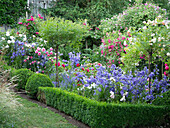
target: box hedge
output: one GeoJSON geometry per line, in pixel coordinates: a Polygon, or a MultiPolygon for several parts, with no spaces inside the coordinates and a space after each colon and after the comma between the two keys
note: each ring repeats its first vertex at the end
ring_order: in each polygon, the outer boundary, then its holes
{"type": "Polygon", "coordinates": [[[163,124],[167,122],[168,121],[164,118],[169,116],[169,107],[161,106],[157,106],[145,104],[128,104],[122,103],[124,104],[119,104],[100,102],[83,97],[73,93],[68,92],[59,88],[41,87],[39,87],[38,92],[38,100],[45,102],[48,105],[65,112],[66,113],[74,117],[75,119],[80,120],[91,127],[96,128],[103,128],[124,127],[128,127],[149,126],[153,126],[157,125],[158,126],[163,124]]]}

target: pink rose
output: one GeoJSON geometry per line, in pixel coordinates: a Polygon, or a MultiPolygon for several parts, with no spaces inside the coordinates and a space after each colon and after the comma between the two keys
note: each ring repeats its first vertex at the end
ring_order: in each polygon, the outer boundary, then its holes
{"type": "Polygon", "coordinates": [[[169,67],[167,66],[166,65],[165,70],[169,70],[169,67]]]}
{"type": "Polygon", "coordinates": [[[41,52],[38,52],[38,56],[42,55],[41,54],[41,52]]]}

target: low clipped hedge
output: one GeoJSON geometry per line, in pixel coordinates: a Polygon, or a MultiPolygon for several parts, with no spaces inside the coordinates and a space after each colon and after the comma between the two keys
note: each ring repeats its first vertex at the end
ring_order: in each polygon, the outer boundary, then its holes
{"type": "Polygon", "coordinates": [[[52,83],[51,79],[46,75],[38,73],[38,74],[36,73],[34,74],[30,77],[29,78],[26,84],[25,89],[28,95],[33,98],[37,98],[36,97],[38,91],[38,87],[54,87],[54,85],[52,83]]]}
{"type": "Polygon", "coordinates": [[[26,69],[20,69],[16,70],[13,74],[15,74],[13,75],[18,77],[16,81],[14,81],[18,84],[17,88],[20,89],[25,89],[26,84],[29,77],[35,73],[30,70],[25,68],[26,69]]]}
{"type": "Polygon", "coordinates": [[[38,100],[44,102],[48,105],[58,109],[74,117],[75,119],[80,120],[86,124],[94,128],[102,128],[123,127],[128,127],[149,126],[153,126],[157,125],[158,126],[167,122],[165,118],[166,117],[170,115],[169,112],[170,108],[163,106],[157,106],[145,104],[124,104],[126,103],[120,104],[116,104],[110,103],[100,102],[86,98],[82,96],[76,95],[78,94],[68,92],[59,88],[41,87],[39,87],[38,92],[38,100]]]}

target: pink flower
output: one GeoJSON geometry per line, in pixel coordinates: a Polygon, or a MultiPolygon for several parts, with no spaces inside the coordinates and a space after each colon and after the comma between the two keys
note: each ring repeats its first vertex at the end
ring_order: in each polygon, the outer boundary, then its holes
{"type": "Polygon", "coordinates": [[[108,42],[111,43],[111,41],[112,40],[108,39],[108,42]]]}
{"type": "Polygon", "coordinates": [[[79,67],[81,65],[78,63],[77,62],[76,67],[79,67]]]}
{"type": "Polygon", "coordinates": [[[86,25],[86,23],[83,23],[83,25],[86,25]]]}
{"type": "Polygon", "coordinates": [[[168,66],[168,64],[165,64],[165,66],[168,66]]]}
{"type": "Polygon", "coordinates": [[[42,49],[38,47],[37,46],[37,51],[40,51],[42,49]]]}
{"type": "Polygon", "coordinates": [[[51,58],[48,59],[51,60],[51,58]]]}
{"type": "Polygon", "coordinates": [[[103,50],[101,50],[101,54],[103,54],[103,50]]]}
{"type": "Polygon", "coordinates": [[[19,34],[19,32],[18,32],[15,34],[19,34]]]}
{"type": "Polygon", "coordinates": [[[30,19],[27,19],[27,21],[30,21],[30,19]]]}
{"type": "Polygon", "coordinates": [[[36,63],[36,61],[33,62],[36,63]]]}
{"type": "Polygon", "coordinates": [[[100,28],[96,27],[97,30],[100,30],[98,29],[100,28]]]}
{"type": "Polygon", "coordinates": [[[34,33],[37,34],[39,34],[39,32],[34,33]]]}
{"type": "Polygon", "coordinates": [[[36,49],[35,53],[37,54],[38,52],[36,49]]]}
{"type": "Polygon", "coordinates": [[[132,37],[130,36],[132,35],[128,34],[129,37],[132,37]]]}
{"type": "Polygon", "coordinates": [[[41,72],[44,73],[44,71],[41,72]]]}
{"type": "Polygon", "coordinates": [[[91,31],[93,29],[91,28],[88,30],[91,31]]]}
{"type": "Polygon", "coordinates": [[[34,64],[34,61],[32,61],[32,64],[34,64]]]}
{"type": "Polygon", "coordinates": [[[169,76],[168,75],[165,71],[164,74],[165,76],[169,76]]]}
{"type": "Polygon", "coordinates": [[[51,54],[47,54],[48,58],[50,55],[51,54]]]}
{"type": "Polygon", "coordinates": [[[46,51],[45,50],[45,48],[42,48],[42,52],[46,51]]]}
{"type": "Polygon", "coordinates": [[[66,67],[64,66],[66,65],[62,64],[63,67],[66,67]]]}
{"type": "Polygon", "coordinates": [[[126,39],[124,38],[126,37],[122,37],[122,40],[126,39]]]}
{"type": "Polygon", "coordinates": [[[53,53],[54,52],[50,52],[51,56],[53,53]]]}
{"type": "Polygon", "coordinates": [[[89,72],[89,69],[86,69],[87,72],[89,72]]]}
{"type": "Polygon", "coordinates": [[[31,65],[31,63],[28,64],[31,65]]]}
{"type": "Polygon", "coordinates": [[[166,65],[165,70],[169,70],[169,67],[167,66],[166,65]]]}
{"type": "Polygon", "coordinates": [[[41,54],[41,52],[38,52],[38,56],[42,55],[41,54]]]}
{"type": "Polygon", "coordinates": [[[25,58],[24,62],[28,61],[26,60],[25,58]]]}
{"type": "Polygon", "coordinates": [[[48,51],[46,51],[46,54],[48,54],[48,51]]]}
{"type": "Polygon", "coordinates": [[[84,68],[82,67],[83,72],[84,70],[84,68]]]}
{"type": "Polygon", "coordinates": [[[18,24],[22,24],[22,22],[18,22],[18,24]]]}
{"type": "Polygon", "coordinates": [[[30,58],[32,59],[34,57],[31,56],[30,58]]]}

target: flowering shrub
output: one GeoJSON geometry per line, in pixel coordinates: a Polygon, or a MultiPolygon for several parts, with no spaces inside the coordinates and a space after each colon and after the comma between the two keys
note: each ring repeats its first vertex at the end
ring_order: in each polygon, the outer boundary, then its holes
{"type": "Polygon", "coordinates": [[[109,18],[102,20],[101,21],[101,26],[100,24],[99,28],[102,32],[104,34],[108,32],[111,32],[121,30],[122,32],[127,28],[129,29],[131,27],[140,28],[144,26],[142,23],[143,21],[154,20],[157,16],[161,15],[165,20],[166,16],[166,9],[162,9],[154,4],[150,3],[146,3],[144,4],[136,4],[133,6],[128,8],[118,15],[116,15],[109,19],[109,18]]]}
{"type": "Polygon", "coordinates": [[[130,46],[125,49],[127,53],[128,54],[122,54],[122,60],[124,64],[125,62],[125,68],[126,70],[130,70],[135,68],[135,66],[138,66],[140,61],[144,59],[147,61],[151,61],[149,62],[152,63],[157,59],[161,61],[165,62],[168,60],[169,56],[169,50],[170,52],[169,45],[169,22],[163,21],[160,16],[153,21],[150,21],[150,20],[146,22],[145,20],[144,25],[146,25],[137,31],[132,31],[132,35],[134,35],[128,40],[130,41],[129,45],[130,46]]]}
{"type": "Polygon", "coordinates": [[[60,79],[60,87],[67,90],[76,92],[77,93],[84,96],[101,101],[113,102],[133,102],[131,103],[138,102],[149,102],[156,98],[157,97],[159,97],[161,93],[166,92],[169,88],[168,78],[165,75],[163,79],[159,81],[157,77],[159,69],[155,69],[153,73],[152,71],[149,75],[149,71],[146,66],[142,71],[135,71],[135,75],[131,72],[130,72],[126,74],[119,68],[114,65],[108,66],[109,67],[103,66],[99,63],[89,64],[91,63],[84,63],[80,59],[80,54],[74,55],[76,54],[70,53],[70,61],[66,61],[68,62],[67,68],[68,67],[65,71],[60,73],[61,78],[60,79]],[[151,87],[149,91],[148,78],[151,78],[151,87]]]}

